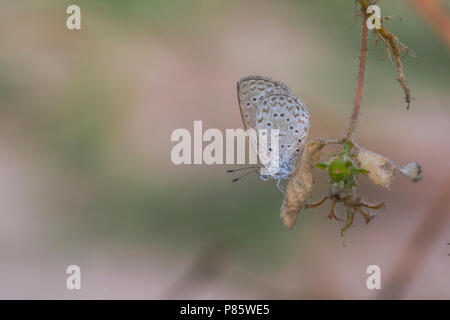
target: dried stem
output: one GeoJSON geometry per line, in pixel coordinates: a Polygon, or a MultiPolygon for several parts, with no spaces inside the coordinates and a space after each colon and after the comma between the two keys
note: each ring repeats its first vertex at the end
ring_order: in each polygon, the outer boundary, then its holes
{"type": "Polygon", "coordinates": [[[368,28],[366,23],[366,19],[363,19],[363,26],[361,46],[360,60],[358,78],[358,85],[357,92],[355,100],[354,109],[351,118],[349,127],[347,133],[347,138],[351,141],[353,140],[353,136],[356,125],[358,120],[361,103],[364,89],[364,85],[366,64],[367,52],[367,48],[368,28]]]}
{"type": "Polygon", "coordinates": [[[377,210],[381,208],[384,208],[386,206],[384,202],[382,202],[378,204],[375,205],[369,204],[362,202],[360,204],[361,207],[364,207],[372,209],[377,210]]]}
{"type": "Polygon", "coordinates": [[[396,35],[388,31],[383,27],[375,31],[378,36],[388,44],[387,47],[388,57],[391,57],[390,51],[394,55],[397,67],[398,80],[404,92],[405,96],[405,101],[407,104],[407,108],[408,110],[410,105],[411,99],[411,93],[404,74],[402,61],[401,60],[402,56],[402,52],[411,52],[410,49],[403,45],[400,41],[396,35]]]}
{"type": "MultiPolygon", "coordinates": [[[[411,93],[404,74],[402,61],[401,61],[403,53],[409,53],[414,55],[414,52],[401,43],[397,36],[386,29],[381,22],[381,27],[378,29],[374,29],[375,35],[379,37],[386,45],[388,58],[391,59],[393,54],[395,58],[397,68],[398,80],[404,92],[405,97],[405,101],[407,104],[407,108],[408,110],[410,105],[411,99],[411,93]]],[[[362,0],[358,0],[359,4],[361,5],[361,9],[364,16],[364,22],[365,24],[368,17],[366,13],[369,6],[371,4],[370,1],[362,0]]],[[[384,22],[390,18],[385,18],[381,20],[384,22]]]]}
{"type": "MultiPolygon", "coordinates": [[[[367,53],[367,45],[368,31],[367,20],[369,17],[367,14],[367,10],[371,2],[364,0],[359,0],[358,2],[361,6],[361,10],[363,18],[363,26],[361,48],[360,61],[358,77],[358,85],[354,108],[347,133],[347,137],[349,141],[353,141],[353,137],[356,125],[358,120],[364,88],[365,73],[367,53]]],[[[405,101],[407,104],[407,109],[409,109],[411,100],[411,93],[404,74],[402,60],[402,53],[409,53],[414,54],[413,51],[402,44],[396,35],[390,32],[381,24],[380,28],[374,30],[376,36],[377,36],[386,44],[388,57],[391,58],[393,54],[397,67],[398,80],[405,94],[405,101]]],[[[385,21],[389,18],[386,18],[381,20],[385,21]]]]}
{"type": "Polygon", "coordinates": [[[320,201],[313,203],[307,203],[305,204],[305,208],[315,208],[321,206],[328,198],[329,197],[325,196],[320,201]]]}

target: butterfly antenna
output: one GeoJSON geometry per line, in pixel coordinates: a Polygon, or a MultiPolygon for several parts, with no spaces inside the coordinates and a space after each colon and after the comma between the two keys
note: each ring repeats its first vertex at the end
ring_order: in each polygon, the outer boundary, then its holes
{"type": "Polygon", "coordinates": [[[257,170],[253,170],[251,171],[250,171],[237,178],[233,179],[232,182],[235,182],[239,180],[252,173],[256,173],[259,171],[257,170]]]}
{"type": "Polygon", "coordinates": [[[244,167],[235,169],[231,169],[226,171],[228,173],[230,173],[243,170],[252,169],[259,169],[259,167],[255,166],[251,166],[247,167],[244,167]]]}

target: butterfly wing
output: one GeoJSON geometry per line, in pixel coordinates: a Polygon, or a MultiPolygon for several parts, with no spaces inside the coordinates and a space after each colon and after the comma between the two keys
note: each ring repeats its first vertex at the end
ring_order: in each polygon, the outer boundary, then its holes
{"type": "MultiPolygon", "coordinates": [[[[238,81],[237,88],[238,97],[241,114],[245,129],[252,128],[257,130],[262,129],[278,129],[280,134],[279,137],[279,160],[281,165],[289,172],[286,168],[291,168],[295,160],[302,151],[304,147],[310,124],[310,115],[301,100],[297,98],[291,89],[282,83],[266,77],[258,76],[249,76],[238,81]]],[[[270,139],[268,139],[268,145],[269,151],[271,144],[270,139]]]]}
{"type": "Polygon", "coordinates": [[[237,84],[237,92],[241,115],[245,129],[252,128],[256,128],[256,113],[261,107],[261,102],[264,97],[275,94],[284,94],[295,98],[295,94],[284,84],[267,77],[259,76],[248,76],[239,80],[237,84]]]}

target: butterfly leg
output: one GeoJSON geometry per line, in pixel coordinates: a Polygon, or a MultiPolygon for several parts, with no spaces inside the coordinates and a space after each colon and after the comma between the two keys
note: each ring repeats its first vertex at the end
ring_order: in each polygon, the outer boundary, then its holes
{"type": "Polygon", "coordinates": [[[277,187],[283,194],[284,195],[286,194],[286,190],[282,187],[281,183],[281,179],[278,179],[277,182],[276,187],[277,185],[277,187]]]}

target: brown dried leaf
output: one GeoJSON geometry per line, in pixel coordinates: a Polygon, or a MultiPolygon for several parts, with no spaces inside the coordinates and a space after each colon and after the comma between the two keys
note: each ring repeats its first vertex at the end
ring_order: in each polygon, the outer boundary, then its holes
{"type": "Polygon", "coordinates": [[[312,195],[312,188],[314,183],[314,179],[312,173],[313,168],[320,158],[320,153],[325,144],[323,140],[315,140],[307,142],[307,143],[300,159],[300,161],[287,187],[286,196],[282,205],[280,217],[284,225],[291,229],[294,227],[297,221],[301,210],[304,206],[306,202],[312,195]]]}
{"type": "Polygon", "coordinates": [[[391,160],[376,153],[365,149],[361,149],[358,154],[357,159],[361,168],[368,171],[367,177],[375,184],[389,189],[390,183],[392,182],[396,169],[394,165],[391,160]]]}

